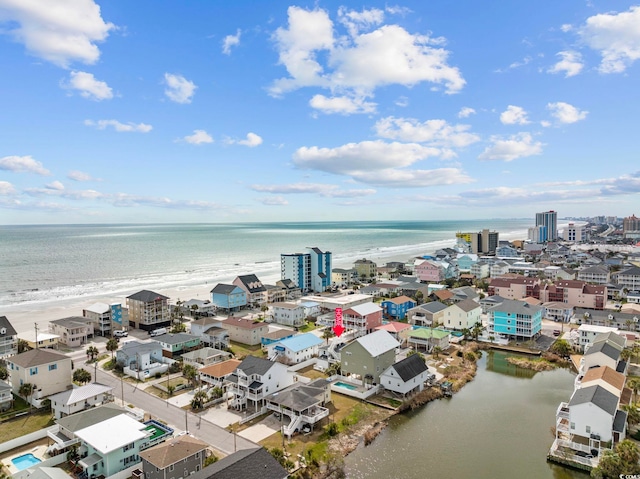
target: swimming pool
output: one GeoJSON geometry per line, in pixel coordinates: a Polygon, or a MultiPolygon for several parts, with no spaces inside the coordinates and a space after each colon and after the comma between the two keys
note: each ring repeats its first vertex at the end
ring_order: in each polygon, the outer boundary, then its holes
{"type": "Polygon", "coordinates": [[[16,468],[21,471],[37,464],[41,462],[41,460],[37,458],[32,454],[28,453],[11,459],[11,461],[16,468]]]}
{"type": "Polygon", "coordinates": [[[336,386],[344,388],[351,390],[356,390],[357,388],[356,386],[338,381],[339,382],[334,383],[336,386]]]}

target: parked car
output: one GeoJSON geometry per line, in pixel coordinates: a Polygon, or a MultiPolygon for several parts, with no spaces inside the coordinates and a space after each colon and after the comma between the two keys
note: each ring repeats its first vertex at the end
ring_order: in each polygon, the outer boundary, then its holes
{"type": "Polygon", "coordinates": [[[128,336],[128,332],[125,330],[117,330],[113,332],[113,337],[118,338],[122,337],[126,337],[128,336]]]}
{"type": "Polygon", "coordinates": [[[561,331],[559,330],[554,330],[553,333],[554,336],[559,336],[561,333],[561,331]]]}

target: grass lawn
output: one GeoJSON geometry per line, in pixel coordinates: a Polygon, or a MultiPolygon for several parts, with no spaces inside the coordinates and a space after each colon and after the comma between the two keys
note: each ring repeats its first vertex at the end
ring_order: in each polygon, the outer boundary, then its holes
{"type": "Polygon", "coordinates": [[[230,348],[237,359],[241,360],[247,356],[254,356],[263,358],[266,356],[266,352],[262,351],[260,344],[256,345],[247,345],[231,341],[230,340],[230,348]]]}
{"type": "MultiPolygon", "coordinates": [[[[152,385],[146,388],[145,391],[149,393],[162,399],[166,399],[170,396],[166,392],[152,385]]],[[[172,385],[176,387],[181,384],[188,384],[187,380],[181,377],[176,377],[178,378],[173,378],[168,381],[163,381],[161,386],[167,387],[168,385],[172,385]]],[[[185,388],[174,392],[173,396],[179,395],[186,392],[190,390],[189,388],[185,388]]]]}
{"type": "Polygon", "coordinates": [[[298,328],[298,331],[302,333],[306,333],[311,331],[317,329],[317,325],[314,323],[309,322],[305,322],[305,325],[302,326],[298,328]]]}
{"type": "Polygon", "coordinates": [[[0,424],[0,436],[4,442],[36,431],[46,427],[54,425],[53,417],[50,411],[44,412],[37,412],[31,415],[22,417],[9,421],[0,424]]]}
{"type": "Polygon", "coordinates": [[[326,374],[320,371],[314,369],[313,366],[309,366],[299,371],[298,372],[299,375],[309,378],[313,380],[321,378],[324,379],[328,377],[326,374]]]}

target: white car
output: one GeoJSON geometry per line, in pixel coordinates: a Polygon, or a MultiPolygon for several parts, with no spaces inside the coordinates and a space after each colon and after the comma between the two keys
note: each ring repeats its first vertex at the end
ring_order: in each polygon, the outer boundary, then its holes
{"type": "Polygon", "coordinates": [[[128,332],[125,330],[117,330],[113,332],[113,337],[119,338],[120,337],[126,337],[128,336],[128,332]]]}

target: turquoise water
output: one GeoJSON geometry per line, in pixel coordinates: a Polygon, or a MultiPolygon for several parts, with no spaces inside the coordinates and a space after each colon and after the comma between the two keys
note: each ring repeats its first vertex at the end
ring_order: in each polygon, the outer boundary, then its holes
{"type": "Polygon", "coordinates": [[[21,471],[37,464],[41,462],[41,459],[36,458],[33,454],[29,453],[17,457],[12,459],[11,461],[18,470],[21,471]]]}
{"type": "Polygon", "coordinates": [[[344,388],[351,390],[356,390],[357,388],[356,386],[338,381],[339,382],[334,383],[336,386],[344,388]]]}
{"type": "Polygon", "coordinates": [[[260,277],[279,277],[281,253],[295,253],[313,245],[332,253],[334,267],[349,267],[359,258],[398,258],[407,259],[409,255],[431,253],[439,248],[454,246],[456,231],[478,231],[485,227],[498,231],[501,239],[524,238],[532,220],[479,220],[478,221],[344,222],[209,224],[101,225],[0,226],[0,307],[35,302],[48,302],[94,295],[115,295],[130,294],[141,289],[159,289],[208,284],[231,280],[239,274],[255,273],[260,277]]]}

